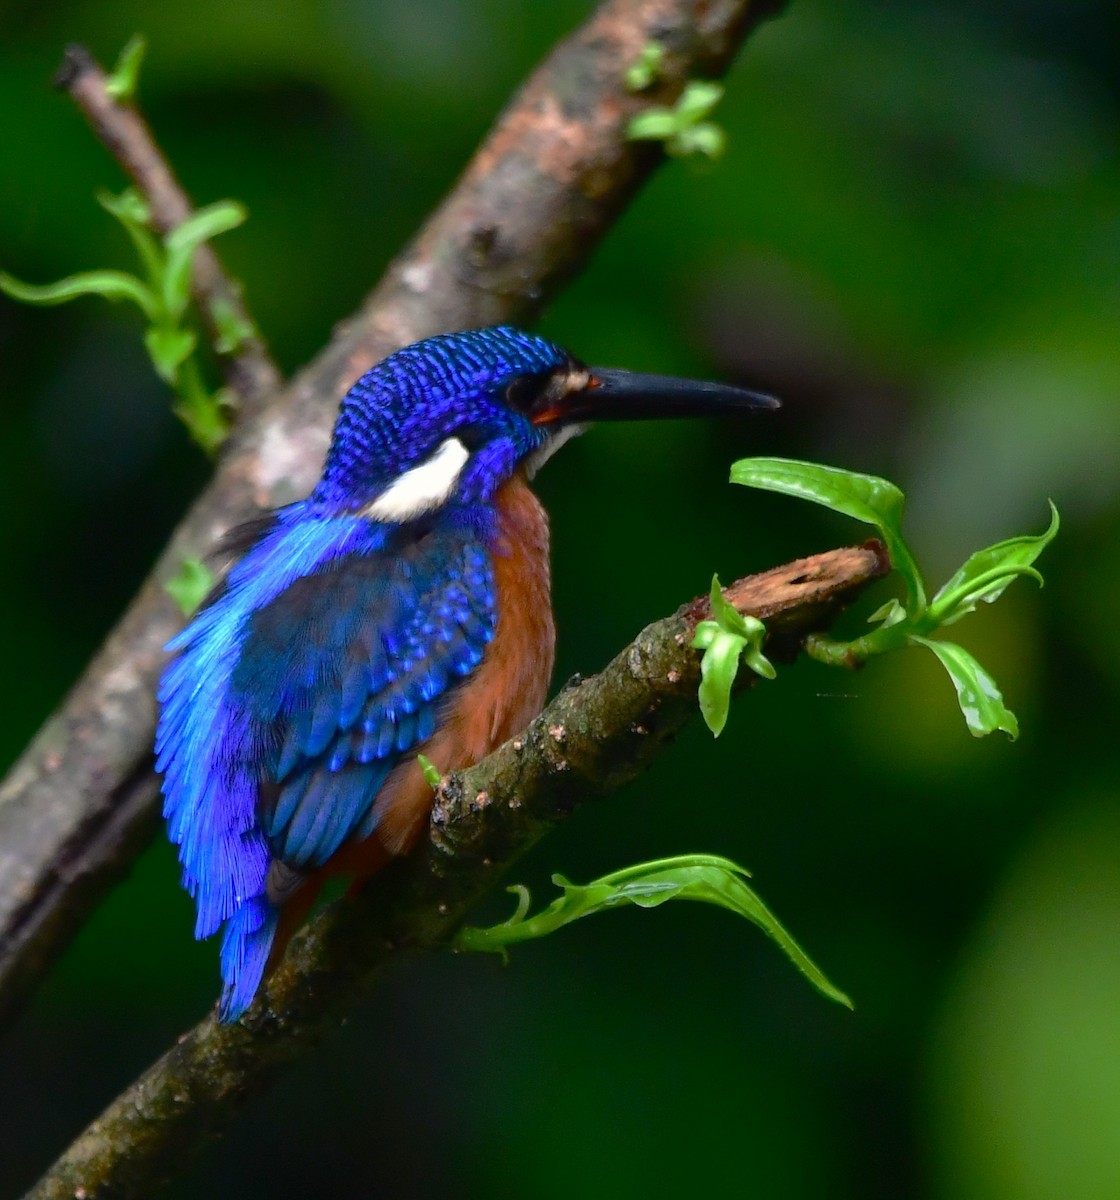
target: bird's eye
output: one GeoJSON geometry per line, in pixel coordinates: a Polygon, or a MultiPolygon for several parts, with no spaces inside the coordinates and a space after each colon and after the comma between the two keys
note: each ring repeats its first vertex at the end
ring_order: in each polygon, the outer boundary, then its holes
{"type": "Polygon", "coordinates": [[[530,414],[541,399],[550,393],[557,377],[554,371],[521,375],[514,378],[506,387],[505,398],[511,408],[526,415],[530,414]]]}

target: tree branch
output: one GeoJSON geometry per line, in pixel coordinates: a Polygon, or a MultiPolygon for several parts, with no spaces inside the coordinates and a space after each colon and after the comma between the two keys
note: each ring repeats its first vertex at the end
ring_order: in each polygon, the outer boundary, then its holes
{"type": "MultiPolygon", "coordinates": [[[[340,1013],[399,954],[444,946],[479,897],[495,885],[502,870],[588,799],[611,792],[640,773],[696,710],[700,655],[690,647],[696,624],[708,614],[707,599],[702,598],[647,628],[599,674],[563,691],[523,735],[499,748],[479,765],[440,782],[427,845],[410,859],[397,862],[354,902],[343,902],[321,912],[295,940],[269,986],[238,1025],[219,1025],[211,1015],[183,1037],[123,1094],[79,1137],[29,1195],[28,1200],[146,1197],[226,1126],[235,1112],[338,1023],[340,1013]]],[[[724,594],[739,609],[768,621],[767,653],[778,660],[792,658],[805,634],[825,627],[858,590],[890,569],[881,543],[823,553],[735,583],[724,594]]]]}
{"type": "MultiPolygon", "coordinates": [[[[191,204],[136,108],[119,102],[106,91],[106,74],[83,45],[67,46],[63,64],[55,78],[56,86],[68,93],[85,116],[92,129],[146,198],[155,230],[166,236],[193,214],[191,204]]],[[[213,247],[203,244],[196,249],[193,257],[192,292],[228,382],[240,400],[239,415],[243,418],[262,409],[282,385],[282,377],[244,303],[240,285],[227,275],[213,247]],[[252,332],[227,351],[222,350],[223,311],[252,332]]]]}
{"type": "Polygon", "coordinates": [[[645,104],[672,102],[693,74],[724,71],[748,30],[776,9],[772,0],[606,0],[581,29],[554,50],[499,119],[459,182],[358,313],[268,409],[239,427],[224,449],[216,475],[171,539],[155,570],[60,709],[51,717],[0,787],[0,1021],[11,1016],[128,860],[122,845],[134,846],[151,826],[156,788],[149,771],[155,718],[154,687],[164,660],[162,648],[181,624],[181,616],[162,588],[186,556],[207,556],[230,527],[308,492],[318,474],[338,400],[351,381],[390,350],[437,331],[531,318],[561,282],[585,264],[595,244],[662,155],[655,145],[626,141],[627,120],[645,104]],[[624,70],[652,39],[665,45],[666,55],[657,87],[637,98],[623,87],[624,70]]]}

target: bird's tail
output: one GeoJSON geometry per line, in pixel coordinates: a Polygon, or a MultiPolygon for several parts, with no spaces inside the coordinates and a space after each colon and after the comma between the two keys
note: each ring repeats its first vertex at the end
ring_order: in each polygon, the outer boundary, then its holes
{"type": "Polygon", "coordinates": [[[246,900],[226,922],[221,952],[221,968],[224,985],[219,1008],[219,1019],[223,1022],[235,1022],[250,1005],[258,989],[268,963],[279,920],[279,910],[263,895],[246,900]]]}

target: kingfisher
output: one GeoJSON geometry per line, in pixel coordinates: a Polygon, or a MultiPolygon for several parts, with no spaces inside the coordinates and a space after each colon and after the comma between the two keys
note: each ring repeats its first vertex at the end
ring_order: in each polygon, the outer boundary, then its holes
{"type": "Polygon", "coordinates": [[[342,873],[359,882],[415,845],[435,798],[418,757],[422,755],[444,773],[468,767],[523,729],[543,708],[555,656],[547,516],[528,485],[535,472],[566,441],[596,421],[709,415],[777,407],[769,396],[721,384],[589,367],[548,339],[506,325],[434,336],[394,352],[358,379],[342,401],[321,478],[311,494],[239,530],[231,543],[242,555],[167,650],[174,655],[162,674],[156,747],[169,837],[179,848],[183,884],[196,903],[196,939],[222,930],[220,1021],[239,1019],[329,876],[342,873]]]}

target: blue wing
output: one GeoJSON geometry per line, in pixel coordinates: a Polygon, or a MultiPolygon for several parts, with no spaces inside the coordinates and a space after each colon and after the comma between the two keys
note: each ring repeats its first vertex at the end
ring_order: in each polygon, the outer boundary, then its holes
{"type": "Polygon", "coordinates": [[[273,858],[299,870],[320,867],[350,837],[366,838],[374,829],[374,799],[399,758],[434,732],[438,710],[451,687],[478,663],[494,631],[493,586],[489,556],[482,546],[458,533],[431,533],[401,550],[342,558],[320,573],[302,578],[250,618],[241,656],[231,678],[230,699],[249,714],[249,725],[265,734],[268,749],[256,813],[273,858]]]}
{"type": "Polygon", "coordinates": [[[164,772],[165,813],[171,839],[179,845],[185,885],[197,902],[196,937],[209,936],[225,921],[223,1016],[236,1016],[250,1001],[262,974],[275,927],[275,912],[264,897],[270,863],[278,860],[300,871],[322,865],[348,838],[369,836],[375,825],[374,800],[396,761],[430,734],[452,687],[479,662],[495,628],[493,574],[485,539],[468,524],[408,533],[352,518],[315,518],[300,504],[278,514],[277,523],[230,573],[227,586],[168,647],[179,652],[162,677],[157,768],[164,772]]]}

